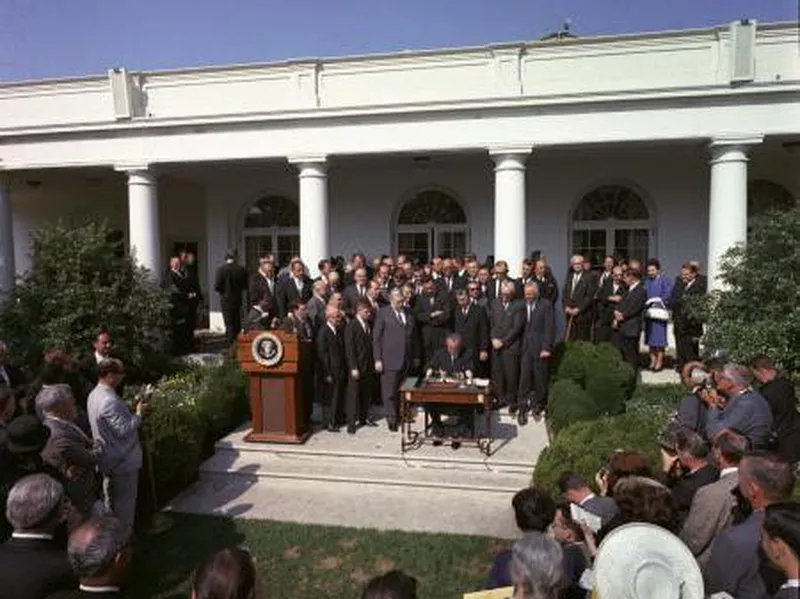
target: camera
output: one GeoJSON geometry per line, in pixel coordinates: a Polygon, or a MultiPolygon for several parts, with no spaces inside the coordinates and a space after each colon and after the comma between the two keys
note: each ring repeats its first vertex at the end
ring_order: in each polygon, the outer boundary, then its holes
{"type": "Polygon", "coordinates": [[[690,373],[690,380],[695,387],[702,387],[706,389],[712,389],[715,387],[713,374],[700,368],[694,368],[690,373]]]}

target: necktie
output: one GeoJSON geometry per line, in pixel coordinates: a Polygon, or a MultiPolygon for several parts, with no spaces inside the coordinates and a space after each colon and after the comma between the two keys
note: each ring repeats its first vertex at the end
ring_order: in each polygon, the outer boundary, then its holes
{"type": "Polygon", "coordinates": [[[531,303],[529,304],[528,305],[528,313],[527,318],[528,322],[530,322],[532,317],[533,312],[535,308],[535,304],[531,303]]]}
{"type": "Polygon", "coordinates": [[[298,293],[302,293],[302,289],[303,285],[301,280],[299,279],[295,279],[296,288],[298,292],[298,293]]]}
{"type": "Polygon", "coordinates": [[[573,276],[571,292],[571,296],[574,295],[577,286],[580,280],[580,274],[574,274],[573,276]]]}
{"type": "Polygon", "coordinates": [[[462,311],[464,318],[466,318],[468,314],[468,310],[469,309],[466,308],[462,309],[462,311]]]}

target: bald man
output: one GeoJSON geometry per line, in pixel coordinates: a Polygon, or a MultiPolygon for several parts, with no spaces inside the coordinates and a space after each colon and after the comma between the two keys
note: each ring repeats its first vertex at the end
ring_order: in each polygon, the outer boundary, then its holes
{"type": "Polygon", "coordinates": [[[343,417],[343,396],[345,383],[347,379],[346,360],[344,341],[344,333],[341,323],[342,317],[338,306],[330,303],[325,309],[325,323],[317,334],[316,345],[319,369],[319,374],[322,384],[324,408],[328,411],[325,417],[328,432],[339,432],[343,417]]]}

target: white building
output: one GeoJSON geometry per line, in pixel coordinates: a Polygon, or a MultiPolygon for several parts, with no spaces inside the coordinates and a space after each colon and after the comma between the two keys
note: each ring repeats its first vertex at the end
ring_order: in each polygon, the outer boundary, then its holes
{"type": "Polygon", "coordinates": [[[197,249],[205,290],[227,247],[237,247],[251,265],[260,252],[275,252],[283,260],[297,251],[312,268],[322,256],[393,252],[440,254],[471,252],[508,259],[514,270],[533,249],[544,252],[561,281],[572,252],[658,257],[670,275],[688,258],[700,258],[713,280],[719,254],[746,237],[748,205],[793,201],[800,196],[800,62],[797,25],[740,23],[721,28],[611,37],[567,39],[463,49],[158,72],[111,71],[107,76],[0,84],[0,285],[4,288],[29,265],[29,232],[55,219],[106,218],[126,237],[141,263],[157,271],[167,268],[165,258],[178,245],[197,249]]]}

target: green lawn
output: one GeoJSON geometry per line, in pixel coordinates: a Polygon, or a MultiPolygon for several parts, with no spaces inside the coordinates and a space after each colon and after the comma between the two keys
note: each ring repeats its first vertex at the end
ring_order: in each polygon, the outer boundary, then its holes
{"type": "Polygon", "coordinates": [[[236,520],[207,516],[173,515],[174,526],[162,535],[142,538],[137,546],[129,582],[133,598],[188,599],[188,583],[192,570],[199,561],[220,548],[237,545],[247,548],[256,559],[263,596],[299,599],[358,599],[366,580],[396,567],[418,578],[420,598],[438,599],[459,598],[464,592],[480,589],[485,581],[495,553],[505,545],[502,541],[478,537],[364,530],[259,521],[236,520]]]}

